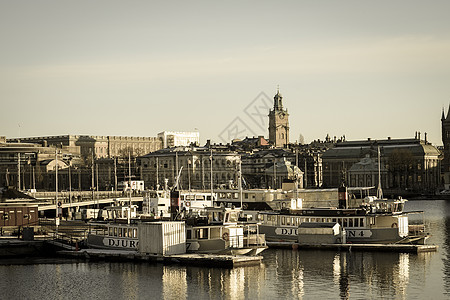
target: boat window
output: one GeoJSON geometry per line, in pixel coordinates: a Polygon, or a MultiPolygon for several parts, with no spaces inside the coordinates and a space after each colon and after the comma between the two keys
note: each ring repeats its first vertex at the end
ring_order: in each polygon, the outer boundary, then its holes
{"type": "Polygon", "coordinates": [[[359,218],[355,218],[354,221],[354,227],[359,227],[359,218]]]}
{"type": "Polygon", "coordinates": [[[343,224],[342,219],[342,218],[338,218],[337,221],[342,227],[342,222],[343,224]]]}
{"type": "Polygon", "coordinates": [[[349,222],[348,226],[351,227],[353,227],[353,218],[349,218],[348,222],[349,222]]]}
{"type": "Polygon", "coordinates": [[[285,225],[285,217],[281,217],[281,225],[285,225]]]}
{"type": "Polygon", "coordinates": [[[186,239],[192,239],[192,230],[188,229],[186,233],[186,239]]]}
{"type": "Polygon", "coordinates": [[[269,220],[271,225],[276,225],[277,223],[277,217],[275,216],[270,216],[269,214],[268,219],[269,220]]]}
{"type": "Polygon", "coordinates": [[[337,219],[336,218],[332,218],[332,222],[335,223],[337,222],[337,219]]]}
{"type": "Polygon", "coordinates": [[[360,218],[360,227],[364,227],[365,226],[364,223],[364,218],[360,218]]]}
{"type": "Polygon", "coordinates": [[[208,228],[202,228],[204,229],[200,229],[200,234],[199,239],[208,239],[208,228]]]}
{"type": "Polygon", "coordinates": [[[113,236],[113,228],[111,227],[110,226],[108,234],[109,236],[113,236]]]}
{"type": "Polygon", "coordinates": [[[133,229],[131,228],[129,228],[128,233],[128,235],[130,238],[133,237],[133,229]]]}
{"type": "Polygon", "coordinates": [[[118,228],[118,236],[121,237],[122,237],[122,228],[118,228]]]}
{"type": "Polygon", "coordinates": [[[237,222],[238,220],[238,214],[236,213],[230,213],[229,220],[231,222],[237,222]]]}
{"type": "Polygon", "coordinates": [[[343,218],[343,226],[344,228],[348,227],[348,219],[347,218],[343,218]]]}
{"type": "Polygon", "coordinates": [[[290,219],[290,217],[286,217],[286,225],[290,225],[291,224],[290,219]]]}
{"type": "Polygon", "coordinates": [[[118,234],[117,229],[119,228],[114,227],[114,236],[118,236],[118,234]]]}
{"type": "Polygon", "coordinates": [[[133,237],[136,238],[137,238],[137,229],[133,229],[133,237]]]}

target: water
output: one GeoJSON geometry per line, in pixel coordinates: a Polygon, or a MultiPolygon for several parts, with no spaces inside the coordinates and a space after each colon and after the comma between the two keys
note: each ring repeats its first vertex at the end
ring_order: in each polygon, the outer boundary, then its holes
{"type": "Polygon", "coordinates": [[[37,264],[21,265],[0,265],[0,298],[5,299],[185,299],[315,299],[319,298],[332,299],[450,299],[450,291],[450,201],[435,200],[433,201],[409,201],[406,207],[407,211],[422,210],[426,211],[425,218],[432,235],[428,242],[439,245],[439,252],[416,254],[372,252],[302,251],[282,249],[270,249],[263,252],[264,260],[260,266],[225,269],[190,267],[175,265],[119,263],[64,262],[49,260],[36,260],[37,264]]]}

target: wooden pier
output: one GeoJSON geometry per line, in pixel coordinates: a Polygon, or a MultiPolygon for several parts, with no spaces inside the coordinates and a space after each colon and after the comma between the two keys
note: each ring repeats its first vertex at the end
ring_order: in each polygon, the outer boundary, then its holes
{"type": "Polygon", "coordinates": [[[435,252],[439,249],[437,245],[425,245],[403,244],[350,244],[313,244],[307,245],[289,242],[267,242],[268,247],[279,248],[306,249],[327,250],[352,251],[371,251],[394,252],[421,253],[424,252],[435,252]]]}
{"type": "Polygon", "coordinates": [[[221,255],[209,254],[194,254],[160,255],[142,254],[136,251],[118,250],[86,249],[78,251],[59,251],[58,254],[64,257],[93,260],[116,261],[151,262],[169,264],[173,264],[190,265],[206,267],[213,267],[230,268],[242,266],[259,265],[262,260],[262,256],[221,255]]]}

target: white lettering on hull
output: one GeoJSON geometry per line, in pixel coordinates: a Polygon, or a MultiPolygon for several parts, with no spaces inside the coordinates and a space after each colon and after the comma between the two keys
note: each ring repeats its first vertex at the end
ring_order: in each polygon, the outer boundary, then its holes
{"type": "Polygon", "coordinates": [[[294,236],[298,235],[298,233],[297,228],[289,228],[283,227],[281,228],[277,228],[275,229],[275,233],[278,235],[289,235],[294,236]]]}
{"type": "Polygon", "coordinates": [[[110,238],[104,238],[103,240],[103,244],[106,246],[110,247],[123,248],[132,249],[136,249],[138,246],[138,242],[139,241],[130,239],[110,238]]]}
{"type": "Polygon", "coordinates": [[[354,230],[346,229],[346,237],[349,238],[370,238],[372,235],[372,231],[370,230],[354,230]]]}

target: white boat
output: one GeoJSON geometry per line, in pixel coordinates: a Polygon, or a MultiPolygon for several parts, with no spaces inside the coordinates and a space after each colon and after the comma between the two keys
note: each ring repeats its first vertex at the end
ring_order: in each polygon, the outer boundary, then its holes
{"type": "MultiPolygon", "coordinates": [[[[171,198],[173,195],[171,197],[171,191],[166,189],[167,190],[153,190],[144,192],[142,208],[142,213],[138,217],[145,218],[154,217],[152,218],[171,219],[171,198]]],[[[179,214],[200,211],[208,207],[212,207],[214,204],[214,200],[216,196],[204,191],[178,191],[178,196],[177,205],[179,214]]]]}
{"type": "Polygon", "coordinates": [[[290,242],[295,243],[298,239],[298,227],[303,223],[338,223],[345,230],[346,236],[346,241],[352,243],[424,243],[428,236],[425,232],[423,224],[417,225],[409,225],[408,215],[415,213],[424,213],[422,212],[403,212],[403,208],[406,200],[402,199],[384,199],[368,198],[366,203],[357,208],[334,208],[284,209],[280,211],[266,212],[260,212],[257,217],[261,223],[260,230],[265,235],[268,242],[290,242]]]}
{"type": "Polygon", "coordinates": [[[215,208],[206,208],[203,214],[190,218],[186,219],[186,238],[187,252],[202,253],[230,254],[235,255],[257,255],[267,248],[264,235],[259,232],[259,224],[254,223],[252,224],[239,222],[239,217],[240,211],[234,209],[217,207],[215,208]]]}
{"type": "Polygon", "coordinates": [[[87,244],[89,248],[103,249],[120,250],[126,250],[137,251],[139,243],[138,234],[138,226],[135,224],[107,223],[92,223],[90,230],[87,237],[87,244]]]}

